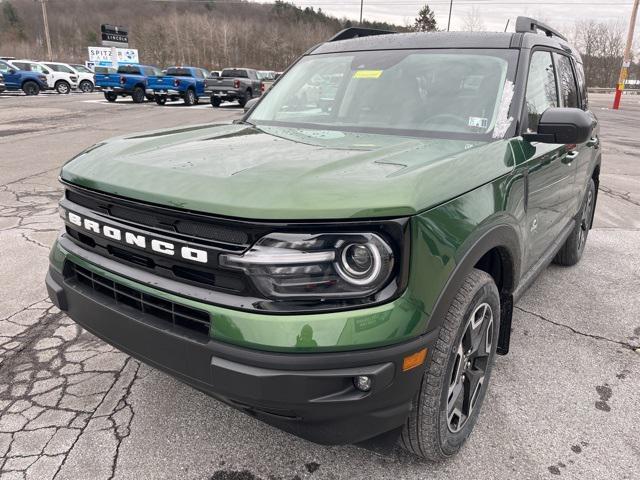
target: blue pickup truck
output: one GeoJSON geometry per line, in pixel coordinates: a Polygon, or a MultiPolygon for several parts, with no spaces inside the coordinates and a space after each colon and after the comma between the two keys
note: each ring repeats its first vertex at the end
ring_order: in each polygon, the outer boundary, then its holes
{"type": "Polygon", "coordinates": [[[106,100],[110,102],[115,102],[119,96],[131,96],[134,103],[141,103],[146,99],[153,100],[153,90],[149,88],[149,84],[154,82],[157,77],[162,76],[162,72],[157,67],[142,65],[135,65],[120,65],[117,69],[102,67],[97,67],[95,75],[95,85],[103,91],[106,100]]]}
{"type": "Polygon", "coordinates": [[[14,91],[21,90],[27,95],[36,95],[40,93],[40,91],[48,89],[47,80],[46,76],[42,73],[33,71],[19,70],[3,60],[0,60],[0,73],[4,78],[5,89],[9,91],[14,91]]]}
{"type": "Polygon", "coordinates": [[[211,74],[206,70],[201,68],[185,66],[174,66],[167,69],[164,76],[155,77],[149,86],[153,91],[154,99],[158,105],[164,105],[168,99],[175,100],[182,98],[185,104],[190,106],[198,103],[200,97],[208,97],[210,94],[206,87],[206,80],[211,74]]]}

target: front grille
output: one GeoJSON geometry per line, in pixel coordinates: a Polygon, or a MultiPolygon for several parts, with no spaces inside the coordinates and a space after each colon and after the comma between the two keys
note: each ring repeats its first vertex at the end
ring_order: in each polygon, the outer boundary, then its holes
{"type": "Polygon", "coordinates": [[[182,234],[197,239],[215,242],[228,246],[246,248],[249,244],[250,240],[247,232],[237,228],[233,228],[214,221],[212,218],[201,215],[191,215],[185,212],[176,212],[171,209],[146,205],[142,208],[141,204],[137,204],[105,195],[98,195],[67,189],[66,198],[71,202],[115,219],[160,230],[165,232],[182,234]]]}
{"type": "Polygon", "coordinates": [[[184,329],[208,337],[210,325],[210,317],[207,312],[168,301],[154,295],[150,295],[111,280],[90,270],[80,266],[68,260],[65,265],[65,278],[74,280],[83,286],[93,291],[96,296],[111,300],[120,305],[125,305],[139,311],[157,321],[171,326],[178,329],[184,329]]]}

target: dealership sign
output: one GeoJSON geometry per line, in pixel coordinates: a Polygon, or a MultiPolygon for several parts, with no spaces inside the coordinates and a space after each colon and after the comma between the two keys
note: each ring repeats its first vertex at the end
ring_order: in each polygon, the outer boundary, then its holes
{"type": "MultiPolygon", "coordinates": [[[[88,47],[89,61],[94,63],[96,65],[104,66],[113,64],[112,51],[113,49],[109,47],[88,47]]],[[[118,64],[134,64],[139,63],[138,49],[132,49],[116,48],[116,60],[118,64]]]]}
{"type": "Polygon", "coordinates": [[[103,46],[121,47],[125,48],[128,47],[128,32],[125,27],[118,26],[106,24],[102,24],[101,27],[101,38],[103,46]]]}

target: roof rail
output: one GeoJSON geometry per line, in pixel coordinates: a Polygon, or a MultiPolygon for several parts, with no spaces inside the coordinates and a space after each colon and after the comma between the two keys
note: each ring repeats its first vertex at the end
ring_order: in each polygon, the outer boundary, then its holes
{"type": "Polygon", "coordinates": [[[350,27],[352,28],[347,28],[339,32],[328,40],[328,42],[331,42],[356,38],[377,35],[393,34],[398,33],[394,31],[390,31],[374,29],[357,27],[350,27]]]}
{"type": "Polygon", "coordinates": [[[567,38],[561,34],[556,30],[550,27],[543,23],[528,17],[520,16],[517,17],[515,29],[517,33],[536,33],[540,31],[544,32],[546,36],[551,37],[555,36],[567,42],[567,38]]]}

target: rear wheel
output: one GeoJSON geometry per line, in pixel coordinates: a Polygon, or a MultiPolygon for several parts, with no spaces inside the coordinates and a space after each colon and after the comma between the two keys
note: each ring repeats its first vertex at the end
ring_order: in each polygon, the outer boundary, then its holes
{"type": "Polygon", "coordinates": [[[117,101],[117,94],[113,92],[104,92],[104,96],[107,101],[112,103],[117,101]]]}
{"type": "Polygon", "coordinates": [[[436,345],[430,353],[430,360],[424,375],[420,389],[414,401],[413,408],[403,429],[401,443],[404,448],[417,455],[433,461],[443,460],[456,454],[471,433],[479,414],[487,389],[494,360],[500,321],[500,303],[498,290],[491,276],[482,271],[474,269],[468,274],[453,301],[440,329],[436,345]]]}
{"type": "Polygon", "coordinates": [[[238,102],[240,106],[240,107],[244,107],[248,101],[252,98],[251,92],[252,91],[248,90],[244,92],[242,96],[238,98],[238,102]]]}
{"type": "Polygon", "coordinates": [[[92,82],[88,80],[84,80],[80,82],[79,87],[80,91],[83,93],[89,93],[93,92],[94,88],[94,86],[92,82]]]}
{"type": "Polygon", "coordinates": [[[139,87],[135,87],[131,95],[132,99],[134,103],[143,103],[145,99],[145,92],[143,88],[138,86],[139,87]]]}
{"type": "Polygon", "coordinates": [[[28,81],[23,84],[22,89],[25,94],[29,96],[38,95],[40,91],[40,87],[36,82],[32,81],[28,81]]]}
{"type": "Polygon", "coordinates": [[[155,100],[156,104],[161,106],[165,105],[166,101],[167,101],[167,97],[165,96],[156,95],[155,98],[155,100]]]}
{"type": "Polygon", "coordinates": [[[221,106],[221,99],[218,97],[214,95],[211,95],[210,100],[211,105],[216,108],[221,106]]]}
{"type": "Polygon", "coordinates": [[[57,82],[56,81],[55,88],[58,94],[69,94],[71,90],[70,84],[65,81],[61,80],[57,82]]]}
{"type": "Polygon", "coordinates": [[[578,220],[573,230],[554,259],[553,262],[559,265],[566,266],[573,266],[579,262],[583,254],[590,228],[591,228],[595,205],[595,200],[596,192],[594,179],[590,179],[587,188],[578,220]]]}
{"type": "Polygon", "coordinates": [[[195,93],[193,89],[190,88],[186,90],[184,97],[184,104],[188,106],[193,106],[196,102],[196,98],[195,93]]]}

